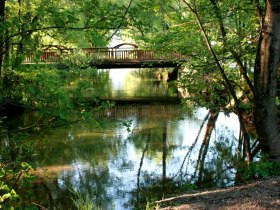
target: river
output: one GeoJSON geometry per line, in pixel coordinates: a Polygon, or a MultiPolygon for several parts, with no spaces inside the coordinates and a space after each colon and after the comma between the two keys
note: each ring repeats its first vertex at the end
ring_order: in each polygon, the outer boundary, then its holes
{"type": "MultiPolygon", "coordinates": [[[[191,113],[185,110],[176,99],[176,95],[168,83],[158,78],[153,69],[113,69],[109,70],[99,70],[97,79],[93,81],[93,88],[87,91],[93,92],[99,97],[123,102],[116,106],[98,113],[92,113],[93,121],[89,122],[81,122],[57,128],[43,128],[27,138],[37,145],[36,160],[49,176],[41,180],[37,187],[38,192],[33,196],[45,207],[51,209],[72,209],[76,206],[92,205],[97,209],[144,209],[148,201],[157,200],[176,192],[201,187],[225,186],[234,183],[234,170],[231,166],[238,142],[239,130],[238,118],[234,114],[212,113],[204,108],[198,108],[191,113]]],[[[24,116],[25,120],[33,116],[24,116]]]]}

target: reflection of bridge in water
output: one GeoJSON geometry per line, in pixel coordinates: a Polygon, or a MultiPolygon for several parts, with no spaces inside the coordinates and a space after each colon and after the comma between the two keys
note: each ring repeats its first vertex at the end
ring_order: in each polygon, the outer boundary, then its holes
{"type": "Polygon", "coordinates": [[[122,118],[133,117],[144,118],[149,117],[150,119],[153,118],[164,118],[162,119],[171,118],[182,117],[182,116],[185,112],[179,104],[156,104],[152,105],[126,105],[109,108],[103,111],[95,113],[96,118],[102,118],[107,117],[119,119],[122,118]]]}
{"type": "Polygon", "coordinates": [[[186,60],[187,58],[178,53],[162,54],[155,51],[149,50],[143,50],[139,49],[137,45],[132,44],[128,43],[124,43],[111,48],[83,48],[77,49],[71,48],[67,48],[60,46],[50,46],[44,49],[42,53],[38,55],[32,53],[26,57],[23,63],[25,64],[40,63],[50,64],[51,63],[57,63],[75,54],[79,55],[83,55],[87,58],[91,60],[91,65],[100,68],[134,68],[167,67],[175,67],[180,66],[181,62],[186,60]],[[122,48],[127,45],[131,48],[122,48]]]}

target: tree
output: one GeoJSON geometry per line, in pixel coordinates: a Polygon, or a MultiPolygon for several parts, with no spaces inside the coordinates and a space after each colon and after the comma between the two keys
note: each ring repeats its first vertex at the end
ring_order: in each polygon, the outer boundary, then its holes
{"type": "MultiPolygon", "coordinates": [[[[240,124],[240,128],[244,137],[244,146],[246,149],[247,162],[249,165],[252,158],[251,155],[249,137],[246,128],[246,126],[243,120],[242,115],[242,111],[240,108],[240,101],[237,96],[237,94],[234,89],[222,65],[219,60],[217,55],[212,45],[205,29],[197,11],[185,0],[184,1],[185,3],[190,10],[194,15],[201,32],[203,38],[208,49],[211,54],[216,65],[220,73],[225,84],[226,89],[228,90],[229,94],[233,99],[235,104],[234,111],[235,109],[238,116],[240,124]]],[[[226,37],[223,34],[223,39],[226,37]]],[[[226,41],[223,40],[223,41],[224,45],[226,41]]],[[[219,20],[219,24],[221,24],[220,19],[219,20]]],[[[230,50],[233,55],[234,54],[236,53],[232,53],[232,50],[230,50]]],[[[236,56],[234,56],[235,58],[236,60],[236,56]]]]}
{"type": "MultiPolygon", "coordinates": [[[[280,9],[280,2],[267,0],[266,3],[266,7],[265,16],[261,25],[262,27],[255,63],[254,79],[255,85],[254,89],[246,75],[245,77],[249,87],[253,92],[255,88],[254,99],[254,113],[255,125],[258,135],[258,140],[260,143],[260,147],[263,152],[267,153],[272,161],[280,162],[280,147],[278,146],[280,142],[279,124],[275,104],[277,85],[277,74],[279,66],[280,50],[280,29],[279,25],[280,17],[279,13],[280,9]]],[[[193,10],[188,2],[184,1],[193,12],[198,20],[198,23],[208,46],[217,64],[220,63],[219,62],[212,47],[196,11],[193,10]]],[[[220,17],[216,1],[211,0],[211,2],[214,6],[216,15],[219,21],[219,25],[222,33],[223,44],[227,47],[227,43],[226,34],[224,30],[223,23],[220,17]]],[[[243,77],[245,72],[242,69],[242,62],[233,50],[231,48],[230,51],[237,63],[241,68],[243,77]]],[[[231,89],[230,92],[237,103],[237,109],[240,109],[240,105],[234,93],[231,89]]],[[[231,84],[226,81],[226,74],[224,77],[229,89],[231,84]]],[[[246,147],[248,147],[249,141],[246,147]]]]}
{"type": "Polygon", "coordinates": [[[254,80],[255,86],[255,95],[254,99],[255,109],[254,115],[255,119],[255,123],[261,148],[264,152],[268,153],[271,159],[280,163],[280,145],[279,119],[277,116],[275,102],[277,86],[277,73],[279,68],[280,48],[280,2],[277,0],[266,0],[266,8],[265,15],[263,19],[262,28],[259,41],[257,54],[255,64],[254,80]]]}
{"type": "Polygon", "coordinates": [[[5,8],[6,0],[2,0],[0,3],[0,75],[1,77],[2,62],[4,55],[4,32],[3,28],[4,29],[3,25],[5,18],[5,8]]]}
{"type": "MultiPolygon", "coordinates": [[[[148,10],[153,10],[155,14],[152,21],[148,23],[143,22],[146,26],[153,25],[152,30],[145,26],[135,27],[140,33],[134,33],[138,39],[148,41],[151,47],[164,52],[175,51],[189,56],[187,66],[192,72],[181,78],[181,84],[197,85],[194,87],[190,86],[190,92],[200,103],[204,98],[195,93],[207,92],[214,98],[219,94],[214,88],[206,89],[207,84],[213,86],[217,85],[224,86],[235,102],[233,110],[237,111],[240,121],[249,122],[244,116],[254,114],[254,122],[258,135],[258,140],[252,145],[248,138],[246,142],[247,159],[251,160],[250,153],[255,155],[259,148],[270,156],[271,160],[280,162],[279,131],[279,120],[276,109],[275,102],[277,86],[277,72],[279,68],[280,28],[279,24],[280,18],[279,12],[280,2],[275,0],[258,1],[260,0],[233,1],[227,0],[223,1],[209,0],[189,0],[177,1],[154,1],[148,10]],[[201,80],[207,77],[203,85],[201,80]],[[193,24],[195,19],[198,24],[193,24]],[[236,76],[239,71],[241,76],[236,76]],[[251,80],[254,76],[254,84],[251,80]],[[266,12],[262,11],[265,6],[266,12]],[[194,83],[200,81],[199,85],[194,83]],[[252,150],[254,145],[258,145],[252,150]],[[220,71],[220,74],[215,73],[220,71]]],[[[131,21],[135,23],[141,19],[141,10],[131,21]]],[[[247,125],[242,128],[243,133],[247,134],[247,125]]],[[[209,105],[222,107],[213,100],[215,104],[209,105]]],[[[142,4],[141,9],[146,7],[142,4]]]]}

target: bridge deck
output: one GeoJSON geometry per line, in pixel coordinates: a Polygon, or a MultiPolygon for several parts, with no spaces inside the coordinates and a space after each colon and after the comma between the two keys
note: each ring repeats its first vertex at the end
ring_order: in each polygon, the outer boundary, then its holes
{"type": "Polygon", "coordinates": [[[175,67],[180,66],[180,62],[171,61],[165,60],[138,60],[140,61],[134,60],[104,60],[100,63],[96,62],[98,63],[92,62],[91,65],[97,68],[104,68],[108,69],[113,68],[145,68],[160,67],[175,67]]]}
{"type": "Polygon", "coordinates": [[[138,67],[136,68],[163,67],[175,67],[180,65],[181,61],[187,60],[183,56],[177,53],[173,53],[168,55],[162,55],[154,51],[148,50],[131,49],[107,48],[92,48],[72,49],[68,49],[65,48],[61,49],[57,49],[53,50],[49,49],[44,50],[38,57],[33,53],[26,57],[23,62],[24,64],[41,63],[49,64],[52,63],[57,63],[70,56],[76,54],[83,55],[91,60],[91,65],[100,68],[131,68],[138,67]]]}

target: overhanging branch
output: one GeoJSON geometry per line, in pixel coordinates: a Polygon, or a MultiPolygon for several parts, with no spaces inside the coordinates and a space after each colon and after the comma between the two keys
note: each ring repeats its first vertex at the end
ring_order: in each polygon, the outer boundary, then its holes
{"type": "MultiPolygon", "coordinates": [[[[56,29],[74,30],[89,30],[94,28],[92,27],[87,26],[85,27],[73,27],[57,26],[48,26],[46,27],[38,28],[27,30],[21,31],[17,33],[15,33],[7,37],[6,37],[5,41],[7,41],[15,37],[20,36],[26,34],[42,31],[44,31],[56,29]]],[[[112,28],[96,28],[99,30],[115,30],[116,28],[114,27],[112,28]]],[[[120,29],[119,27],[118,30],[120,29]]]]}
{"type": "Polygon", "coordinates": [[[111,38],[112,39],[113,36],[119,31],[126,16],[131,6],[133,0],[130,0],[130,1],[122,17],[122,19],[119,25],[109,38],[107,40],[108,42],[111,38]]]}

